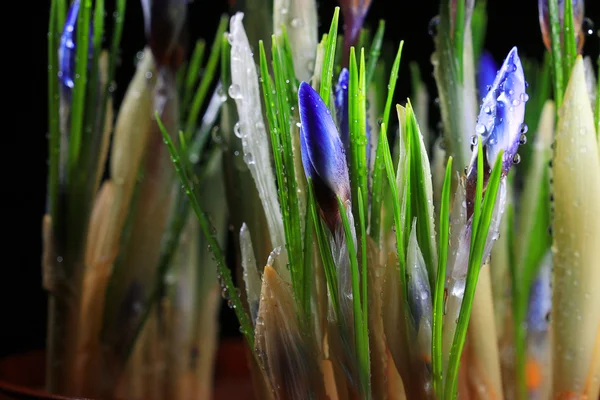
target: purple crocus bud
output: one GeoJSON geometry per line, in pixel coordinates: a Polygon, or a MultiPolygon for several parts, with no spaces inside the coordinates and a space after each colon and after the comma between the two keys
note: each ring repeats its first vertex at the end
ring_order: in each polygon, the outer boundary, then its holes
{"type": "MultiPolygon", "coordinates": [[[[551,52],[551,40],[550,23],[549,0],[538,0],[538,4],[539,20],[544,43],[547,49],[551,52]]],[[[578,52],[581,52],[584,41],[584,32],[582,28],[584,13],[584,0],[572,0],[575,33],[577,41],[578,52]]],[[[559,20],[562,34],[564,23],[564,16],[565,0],[558,0],[558,6],[559,20]]]]}
{"type": "Polygon", "coordinates": [[[371,0],[341,0],[339,1],[344,21],[344,49],[343,64],[347,66],[349,50],[351,46],[355,46],[358,40],[360,32],[371,3],[371,0]]]}
{"type": "Polygon", "coordinates": [[[312,179],[315,196],[322,216],[333,233],[340,220],[337,197],[339,195],[344,202],[350,199],[350,184],[346,159],[344,148],[338,132],[329,110],[317,92],[307,82],[301,82],[298,92],[300,117],[301,121],[300,138],[302,160],[306,177],[312,179]]]}
{"type": "MultiPolygon", "coordinates": [[[[526,84],[522,65],[516,47],[512,47],[501,68],[497,73],[490,89],[483,100],[476,126],[476,134],[481,136],[487,163],[490,168],[494,165],[497,156],[501,149],[504,151],[502,164],[503,174],[507,174],[514,161],[518,161],[517,151],[520,144],[523,140],[522,135],[527,131],[524,124],[525,104],[529,98],[526,92],[526,84]]],[[[476,163],[477,155],[474,150],[471,167],[476,163]]]]}
{"type": "Polygon", "coordinates": [[[483,51],[479,60],[478,66],[477,81],[477,86],[480,98],[483,98],[491,87],[495,79],[496,73],[498,71],[498,67],[492,55],[487,51],[483,51]]]}
{"type": "MultiPolygon", "coordinates": [[[[58,76],[62,86],[63,93],[69,98],[74,86],[74,79],[76,64],[76,52],[77,24],[80,5],[80,0],[75,0],[69,8],[62,34],[58,51],[59,69],[58,76]]],[[[90,22],[89,58],[92,59],[93,53],[93,29],[90,22]]]]}
{"type": "Polygon", "coordinates": [[[187,8],[188,0],[141,0],[144,16],[145,34],[153,54],[158,66],[168,66],[176,68],[183,62],[183,47],[180,42],[182,30],[186,20],[187,8]]]}

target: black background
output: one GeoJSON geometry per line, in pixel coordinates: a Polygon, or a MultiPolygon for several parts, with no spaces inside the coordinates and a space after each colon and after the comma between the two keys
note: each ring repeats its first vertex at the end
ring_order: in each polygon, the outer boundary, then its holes
{"type": "MultiPolygon", "coordinates": [[[[47,167],[47,91],[47,43],[46,36],[50,1],[20,2],[6,6],[3,12],[5,30],[2,50],[4,69],[1,90],[4,106],[0,108],[3,125],[0,151],[2,163],[0,187],[0,228],[2,232],[0,239],[0,356],[44,347],[47,309],[46,295],[41,286],[40,260],[41,256],[41,219],[44,211],[47,167]]],[[[408,61],[417,60],[431,93],[435,93],[430,57],[433,50],[433,42],[428,33],[428,22],[437,14],[438,2],[431,0],[374,0],[366,22],[373,27],[380,18],[386,19],[386,39],[396,43],[402,39],[406,40],[397,89],[399,101],[410,94],[408,61]]],[[[518,46],[520,55],[541,58],[544,51],[538,21],[536,0],[488,0],[488,32],[485,45],[499,63],[512,46],[518,46]]],[[[139,0],[128,0],[122,44],[121,63],[117,69],[117,106],[133,73],[135,53],[144,47],[143,19],[139,0]]],[[[230,8],[224,0],[203,1],[195,0],[190,3],[190,33],[192,39],[203,37],[210,43],[215,31],[219,16],[230,8]]],[[[336,1],[319,1],[320,31],[327,30],[336,1]]],[[[222,318],[222,335],[236,334],[237,326],[233,315],[225,306],[222,318]]],[[[588,0],[586,7],[586,16],[600,24],[600,1],[588,0]]],[[[598,57],[598,39],[595,33],[586,42],[585,53],[598,57]]],[[[108,15],[112,15],[113,1],[107,0],[108,15]]],[[[111,18],[107,18],[108,32],[111,28],[111,18]]]]}

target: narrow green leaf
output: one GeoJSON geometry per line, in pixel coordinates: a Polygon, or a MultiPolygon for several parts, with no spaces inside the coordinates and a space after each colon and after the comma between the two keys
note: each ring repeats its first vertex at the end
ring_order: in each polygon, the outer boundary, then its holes
{"type": "Polygon", "coordinates": [[[222,39],[228,24],[228,19],[227,15],[223,15],[220,20],[217,31],[211,49],[207,63],[204,70],[204,75],[203,75],[198,88],[193,98],[190,110],[186,120],[185,131],[188,138],[194,134],[197,125],[197,121],[208,90],[213,82],[213,79],[219,60],[222,39]]]}
{"type": "Polygon", "coordinates": [[[435,248],[435,229],[433,223],[435,216],[432,208],[433,202],[431,178],[425,145],[422,139],[419,128],[412,105],[409,99],[406,109],[405,125],[403,132],[407,138],[407,154],[410,158],[408,172],[410,176],[410,182],[405,190],[409,190],[411,213],[407,214],[406,221],[408,223],[417,217],[417,237],[427,269],[430,287],[435,287],[435,274],[437,267],[437,260],[435,248]]]}
{"type": "Polygon", "coordinates": [[[373,172],[371,211],[371,217],[369,229],[370,235],[379,246],[380,234],[381,206],[382,206],[384,182],[383,177],[385,166],[385,160],[382,136],[387,136],[387,132],[386,128],[388,124],[400,64],[403,45],[404,41],[401,41],[392,67],[389,80],[387,97],[377,146],[376,155],[373,172]]]}
{"type": "Polygon", "coordinates": [[[471,24],[473,43],[473,60],[479,60],[481,54],[484,46],[485,39],[487,27],[487,19],[486,0],[479,0],[475,2],[472,17],[471,24]]]}
{"type": "MultiPolygon", "coordinates": [[[[283,161],[283,181],[277,184],[287,185],[287,200],[280,203],[284,217],[284,225],[287,225],[286,234],[286,245],[290,262],[290,267],[295,295],[301,305],[305,302],[302,296],[303,283],[302,239],[298,192],[298,186],[295,176],[295,169],[291,134],[292,126],[291,106],[289,102],[288,91],[289,86],[286,82],[290,82],[290,77],[286,75],[286,69],[284,57],[276,43],[276,37],[273,36],[272,56],[273,60],[273,68],[275,75],[276,90],[280,121],[280,128],[279,132],[281,148],[273,148],[273,152],[282,153],[283,161]]],[[[294,96],[292,100],[298,98],[294,96]]]]}
{"type": "Polygon", "coordinates": [[[72,93],[71,113],[70,120],[71,126],[69,138],[68,161],[68,174],[71,175],[77,171],[83,133],[85,105],[85,97],[88,79],[89,45],[89,38],[92,2],[91,0],[82,0],[79,13],[77,20],[77,36],[76,61],[73,92],[72,93]]]}
{"type": "Polygon", "coordinates": [[[369,51],[369,55],[367,64],[366,81],[368,87],[373,78],[378,61],[380,56],[385,30],[385,22],[382,18],[379,22],[378,28],[376,32],[369,51]]]}
{"type": "Polygon", "coordinates": [[[58,72],[59,68],[58,51],[60,40],[60,31],[59,18],[61,2],[64,13],[64,0],[53,0],[51,4],[48,33],[48,115],[49,137],[49,167],[48,190],[50,213],[52,217],[55,231],[60,220],[57,214],[60,208],[58,205],[58,199],[60,180],[59,174],[60,168],[60,138],[59,113],[59,89],[58,72]]]}
{"type": "Polygon", "coordinates": [[[367,330],[367,324],[364,318],[361,305],[360,276],[358,265],[357,254],[354,243],[351,227],[348,219],[346,207],[342,199],[338,196],[338,206],[344,231],[346,244],[350,263],[352,296],[354,319],[355,349],[358,360],[360,387],[362,394],[361,398],[368,398],[370,391],[370,383],[369,346],[367,330]]]}
{"type": "Polygon", "coordinates": [[[577,56],[577,50],[576,35],[574,23],[573,6],[572,1],[563,2],[564,6],[564,17],[563,40],[563,46],[564,52],[563,56],[564,64],[564,81],[568,82],[570,78],[572,68],[577,56]]]}
{"type": "Polygon", "coordinates": [[[449,157],[446,169],[441,197],[440,210],[439,244],[437,273],[434,297],[432,341],[432,356],[433,378],[435,391],[441,399],[443,391],[442,340],[442,325],[444,310],[444,297],[446,277],[448,250],[450,208],[450,192],[452,181],[452,157],[449,157]]]}
{"type": "Polygon", "coordinates": [[[317,213],[317,205],[314,196],[312,184],[312,180],[308,178],[309,199],[308,204],[317,237],[317,242],[323,265],[331,302],[336,316],[341,316],[340,311],[338,295],[337,278],[337,272],[335,264],[328,240],[324,223],[317,213]]]}
{"type": "MultiPolygon", "coordinates": [[[[474,209],[472,219],[472,223],[473,229],[478,226],[481,213],[481,201],[483,193],[483,159],[483,152],[482,139],[481,135],[477,135],[477,140],[478,151],[477,158],[477,175],[475,196],[474,205],[474,209]]],[[[470,254],[472,254],[476,238],[477,238],[475,234],[471,234],[470,254]]]]}
{"type": "MultiPolygon", "coordinates": [[[[359,214],[360,236],[360,244],[361,266],[360,270],[361,274],[361,286],[362,292],[361,296],[362,302],[362,308],[363,318],[365,322],[365,326],[367,325],[366,321],[368,321],[368,301],[367,280],[368,282],[367,273],[367,247],[366,222],[365,209],[362,202],[359,205],[359,214]]],[[[359,194],[362,195],[362,194],[359,188],[359,194]]]]}
{"type": "Polygon", "coordinates": [[[200,76],[200,69],[203,58],[206,45],[205,40],[201,39],[196,42],[196,44],[192,56],[187,69],[183,91],[183,99],[181,106],[182,113],[185,113],[189,106],[191,99],[193,89],[197,82],[200,76]]]}
{"type": "Polygon", "coordinates": [[[596,89],[596,119],[595,117],[596,123],[596,137],[599,141],[600,139],[600,57],[598,57],[598,73],[597,77],[596,82],[598,86],[596,89]]]}
{"type": "MultiPolygon", "coordinates": [[[[392,199],[393,211],[394,216],[397,250],[398,258],[399,262],[400,278],[406,288],[406,270],[405,261],[404,230],[402,225],[401,212],[401,205],[398,193],[395,174],[390,150],[386,135],[382,135],[380,138],[386,171],[392,199]]],[[[382,132],[385,131],[385,124],[382,122],[382,132]]]]}
{"type": "MultiPolygon", "coordinates": [[[[469,255],[468,270],[463,301],[461,307],[455,334],[450,352],[450,358],[448,366],[444,399],[448,400],[452,400],[456,397],[456,393],[458,381],[458,372],[460,360],[466,337],[467,329],[478,279],[478,277],[483,261],[484,248],[489,231],[490,225],[495,204],[501,181],[502,159],[503,150],[498,155],[486,189],[486,193],[481,211],[478,225],[472,224],[472,235],[476,236],[469,255]]],[[[483,180],[483,175],[478,175],[477,180],[483,180]]],[[[480,202],[482,198],[476,198],[476,202],[480,202]]]]}
{"type": "Polygon", "coordinates": [[[121,42],[126,6],[126,0],[117,0],[116,9],[113,15],[114,21],[112,39],[110,51],[108,72],[107,75],[107,82],[105,87],[103,100],[101,105],[102,109],[100,114],[103,120],[105,116],[109,97],[114,89],[114,79],[119,51],[121,42]]]}
{"type": "Polygon", "coordinates": [[[305,221],[304,243],[302,280],[303,284],[302,295],[303,302],[302,300],[301,308],[305,319],[308,320],[311,313],[311,291],[312,285],[313,263],[312,255],[313,243],[313,216],[312,212],[306,212],[305,221]]]}
{"type": "Polygon", "coordinates": [[[554,95],[557,106],[557,110],[560,109],[562,102],[562,98],[564,94],[563,68],[563,64],[561,48],[561,32],[562,28],[560,25],[558,5],[558,0],[548,0],[549,13],[550,17],[551,49],[553,69],[554,87],[554,95]]]}
{"type": "Polygon", "coordinates": [[[319,93],[326,106],[329,106],[331,88],[336,47],[338,26],[339,14],[340,7],[336,7],[334,13],[329,32],[327,36],[327,43],[325,48],[324,57],[321,80],[321,84],[319,93]]]}
{"type": "Polygon", "coordinates": [[[229,299],[232,303],[243,333],[251,349],[254,349],[254,332],[249,317],[244,309],[240,298],[233,283],[231,273],[225,262],[225,256],[214,234],[208,218],[202,210],[197,196],[192,188],[192,184],[186,173],[178,151],[173,143],[160,118],[157,111],[155,117],[163,136],[165,142],[168,147],[176,171],[180,179],[191,206],[196,215],[203,233],[208,243],[209,249],[215,258],[222,288],[227,290],[229,294],[229,299]]]}

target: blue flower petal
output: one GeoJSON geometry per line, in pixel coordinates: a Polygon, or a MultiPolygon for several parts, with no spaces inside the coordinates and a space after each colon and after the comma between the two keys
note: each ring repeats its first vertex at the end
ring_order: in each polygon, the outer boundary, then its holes
{"type": "Polygon", "coordinates": [[[478,69],[477,80],[477,84],[479,95],[482,99],[487,94],[488,90],[492,85],[495,79],[496,73],[498,71],[498,67],[492,55],[488,52],[484,51],[481,55],[479,62],[478,69]]]}
{"type": "Polygon", "coordinates": [[[344,201],[350,199],[350,184],[345,153],[342,142],[329,110],[315,90],[307,82],[301,82],[298,92],[300,117],[301,121],[300,137],[303,164],[306,175],[312,179],[317,200],[326,220],[331,228],[338,217],[337,195],[341,197],[344,201]]]}
{"type": "Polygon", "coordinates": [[[486,153],[488,165],[493,165],[500,150],[504,150],[503,159],[503,170],[506,175],[512,165],[519,146],[524,129],[525,102],[529,99],[526,90],[526,84],[522,65],[515,46],[509,53],[497,74],[490,90],[484,98],[476,126],[476,134],[481,135],[483,139],[482,144],[486,153]]]}

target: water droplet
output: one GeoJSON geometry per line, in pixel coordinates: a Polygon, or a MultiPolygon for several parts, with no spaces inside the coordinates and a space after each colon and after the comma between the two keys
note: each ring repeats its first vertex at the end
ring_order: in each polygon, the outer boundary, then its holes
{"type": "Polygon", "coordinates": [[[57,256],[57,257],[56,259],[58,263],[62,263],[63,261],[63,257],[61,256],[57,256]]]}
{"type": "Polygon", "coordinates": [[[217,95],[219,96],[219,100],[222,102],[225,102],[227,99],[227,97],[225,93],[223,88],[220,86],[217,91],[217,95]]]}
{"type": "Polygon", "coordinates": [[[472,146],[476,146],[478,143],[478,136],[476,135],[472,135],[470,141],[470,142],[472,146]]]}
{"type": "Polygon", "coordinates": [[[440,16],[436,15],[429,21],[428,28],[428,32],[430,36],[436,36],[437,34],[438,28],[440,21],[440,16]]]}
{"type": "Polygon", "coordinates": [[[484,134],[486,132],[486,128],[484,124],[478,123],[476,126],[476,132],[479,134],[484,134]]]}
{"type": "Polygon", "coordinates": [[[523,145],[527,143],[527,136],[525,134],[521,134],[520,138],[519,139],[519,144],[522,145],[523,145]]]}
{"type": "Polygon", "coordinates": [[[243,98],[239,85],[235,84],[232,84],[228,89],[228,93],[231,98],[235,100],[236,99],[241,99],[243,98]]]}
{"type": "Polygon", "coordinates": [[[593,35],[594,29],[594,23],[591,19],[586,17],[583,21],[582,26],[582,31],[583,31],[585,35],[589,36],[593,35]]]}
{"type": "Polygon", "coordinates": [[[526,134],[528,131],[528,125],[525,123],[523,123],[520,128],[520,133],[522,134],[526,134]]]}
{"type": "Polygon", "coordinates": [[[290,25],[293,28],[299,28],[303,26],[304,26],[304,24],[303,20],[297,17],[296,17],[291,20],[290,25]]]}
{"type": "Polygon", "coordinates": [[[153,75],[154,74],[150,71],[147,71],[145,74],[145,78],[147,79],[151,79],[153,75]]]}
{"type": "Polygon", "coordinates": [[[243,158],[244,158],[245,163],[250,166],[251,164],[252,166],[255,162],[252,153],[245,153],[243,158]]]}
{"type": "Polygon", "coordinates": [[[512,100],[512,105],[515,106],[521,105],[519,104],[521,103],[520,100],[516,99],[515,99],[512,100]]]}
{"type": "Polygon", "coordinates": [[[484,108],[484,112],[489,115],[492,113],[491,107],[487,106],[485,107],[484,108]]]}
{"type": "Polygon", "coordinates": [[[513,160],[513,164],[515,164],[515,165],[520,163],[521,159],[520,155],[518,153],[514,155],[513,160]]]}
{"type": "Polygon", "coordinates": [[[521,93],[520,97],[521,101],[526,102],[529,100],[529,95],[527,93],[523,92],[524,93],[521,93]]]}

